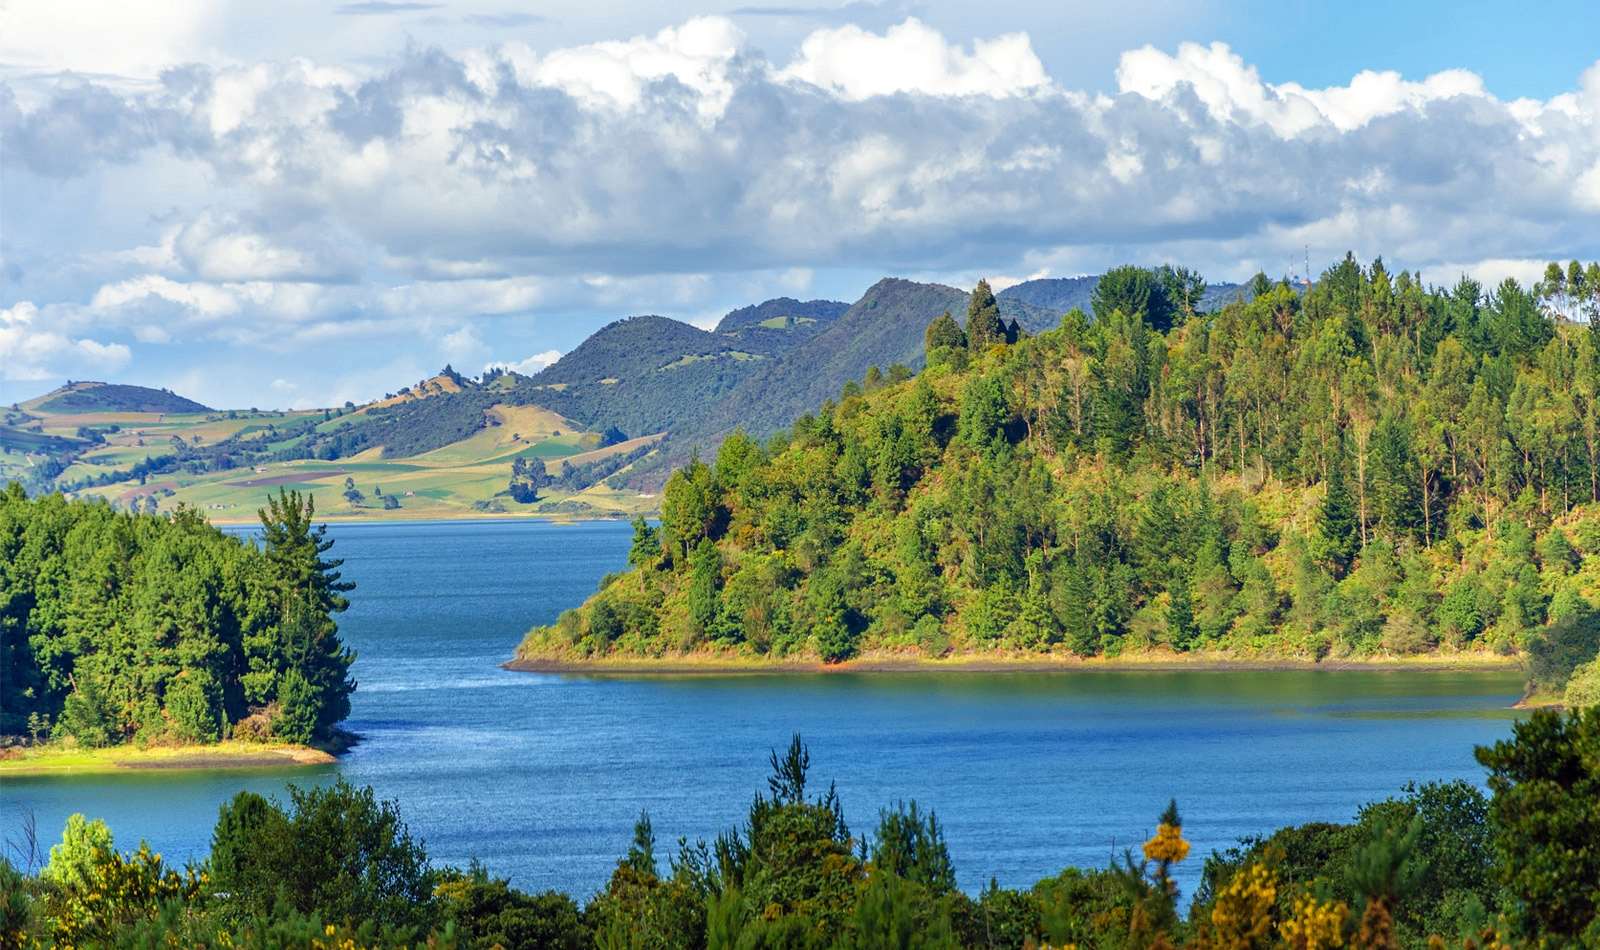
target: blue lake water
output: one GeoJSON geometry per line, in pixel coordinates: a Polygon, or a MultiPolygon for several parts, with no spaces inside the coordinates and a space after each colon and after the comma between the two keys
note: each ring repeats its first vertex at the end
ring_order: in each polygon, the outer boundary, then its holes
{"type": "Polygon", "coordinates": [[[500,670],[525,630],[582,601],[605,573],[623,566],[632,530],[622,523],[493,522],[338,525],[331,532],[356,588],[341,633],[359,655],[350,728],[365,739],[337,765],[312,769],[139,773],[93,778],[7,779],[0,791],[0,834],[13,841],[31,813],[47,846],[74,810],[108,820],[123,848],[145,838],[171,859],[203,857],[219,805],[242,788],[281,795],[286,784],[327,782],[339,774],[396,801],[436,862],[463,864],[474,857],[523,888],[561,888],[583,899],[605,883],[641,809],[651,813],[664,856],[678,836],[709,838],[739,820],[768,771],[766,753],[800,730],[811,747],[815,788],[836,780],[853,832],[870,831],[881,804],[912,798],[940,814],[963,888],[1026,884],[1069,865],[1096,866],[1148,837],[1168,797],[1177,798],[1195,851],[1179,880],[1191,890],[1204,854],[1287,823],[1349,819],[1361,803],[1396,793],[1408,780],[1482,779],[1472,747],[1507,736],[1520,679],[1511,673],[1165,672],[618,677],[534,675],[500,670]]]}

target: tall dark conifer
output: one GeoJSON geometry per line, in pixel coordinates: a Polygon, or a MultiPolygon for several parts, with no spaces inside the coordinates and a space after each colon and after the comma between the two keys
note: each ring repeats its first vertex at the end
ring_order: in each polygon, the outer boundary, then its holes
{"type": "Polygon", "coordinates": [[[1001,319],[997,301],[986,280],[980,280],[970,295],[967,317],[966,332],[969,347],[975,352],[982,352],[994,344],[1006,342],[1006,328],[1001,319]]]}
{"type": "Polygon", "coordinates": [[[1319,509],[1317,531],[1318,552],[1321,558],[1328,563],[1336,576],[1342,576],[1348,569],[1359,549],[1359,527],[1356,506],[1345,479],[1345,464],[1342,449],[1330,464],[1325,496],[1319,509]]]}

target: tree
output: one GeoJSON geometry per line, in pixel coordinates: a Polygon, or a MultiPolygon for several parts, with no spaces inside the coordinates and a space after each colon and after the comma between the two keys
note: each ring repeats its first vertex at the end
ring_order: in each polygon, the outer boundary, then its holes
{"type": "Polygon", "coordinates": [[[1326,562],[1336,577],[1341,576],[1348,570],[1360,546],[1359,528],[1354,501],[1346,485],[1343,460],[1341,456],[1330,463],[1324,497],[1318,511],[1316,542],[1319,557],[1326,562]]]}
{"type": "Polygon", "coordinates": [[[304,789],[290,785],[288,808],[252,792],[240,792],[222,808],[212,836],[211,873],[216,890],[223,893],[231,915],[238,919],[268,914],[280,906],[334,920],[374,920],[398,925],[427,926],[436,915],[431,893],[434,879],[423,845],[414,841],[393,802],[378,802],[370,788],[356,789],[341,778],[330,787],[304,789]]]}
{"type": "Polygon", "coordinates": [[[931,359],[935,351],[942,349],[965,349],[967,345],[967,338],[961,327],[952,317],[948,310],[934,320],[926,328],[924,337],[925,355],[931,359]]]}
{"type": "Polygon", "coordinates": [[[1592,945],[1600,936],[1600,851],[1592,843],[1600,840],[1600,707],[1562,715],[1542,709],[1512,726],[1513,738],[1477,750],[1478,761],[1489,771],[1488,784],[1493,794],[1491,812],[1499,880],[1511,899],[1505,908],[1515,936],[1553,946],[1592,945]]]}
{"type": "Polygon", "coordinates": [[[1369,480],[1374,514],[1380,525],[1393,537],[1410,537],[1422,524],[1422,507],[1416,472],[1418,468],[1409,426],[1397,414],[1389,413],[1379,421],[1372,434],[1371,443],[1369,480]]]}
{"type": "Polygon", "coordinates": [[[542,460],[519,456],[513,460],[512,475],[507,489],[513,500],[521,504],[530,504],[538,500],[540,491],[554,482],[542,460]]]}
{"type": "Polygon", "coordinates": [[[259,664],[277,668],[276,697],[283,723],[302,741],[306,741],[305,723],[312,723],[311,736],[325,739],[349,713],[349,697],[356,685],[347,675],[355,657],[340,641],[333,615],[349,608],[344,595],[356,585],[341,578],[342,560],[323,558],[335,542],[326,536],[327,525],[314,526],[314,499],[281,490],[259,513],[264,532],[266,557],[273,574],[280,608],[278,651],[261,658],[259,664]]]}
{"type": "Polygon", "coordinates": [[[721,558],[714,544],[708,539],[702,538],[690,556],[690,586],[688,594],[689,615],[699,633],[704,634],[710,630],[718,611],[718,595],[721,584],[721,558]]]}
{"type": "Polygon", "coordinates": [[[1161,280],[1150,270],[1132,265],[1124,265],[1113,268],[1100,277],[1091,294],[1091,308],[1097,320],[1104,321],[1115,312],[1137,317],[1149,327],[1164,332],[1173,326],[1174,314],[1173,305],[1161,280]]]}
{"type": "Polygon", "coordinates": [[[981,353],[997,343],[1005,343],[1006,331],[1000,316],[998,303],[986,280],[980,280],[970,295],[965,332],[969,348],[976,353],[981,353]]]}

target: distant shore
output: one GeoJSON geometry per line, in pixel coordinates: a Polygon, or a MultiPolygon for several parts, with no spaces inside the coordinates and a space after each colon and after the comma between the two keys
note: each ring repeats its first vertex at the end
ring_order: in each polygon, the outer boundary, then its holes
{"type": "Polygon", "coordinates": [[[1510,671],[1522,668],[1518,657],[1478,652],[1315,659],[1288,657],[1244,657],[1222,653],[1175,653],[1168,651],[1149,651],[1112,657],[1081,658],[1069,655],[1007,654],[964,654],[941,658],[888,653],[865,655],[836,664],[826,664],[813,657],[773,659],[709,652],[652,657],[612,656],[599,658],[547,657],[514,658],[502,666],[509,670],[534,673],[661,675],[818,673],[1037,672],[1317,670],[1330,671],[1510,671]]]}
{"type": "MultiPolygon", "coordinates": [[[[618,512],[551,513],[541,512],[473,512],[456,515],[443,514],[437,511],[423,511],[408,513],[402,508],[398,513],[381,514],[328,512],[320,510],[316,513],[316,523],[346,524],[423,523],[431,522],[448,523],[496,523],[509,521],[542,522],[569,524],[594,521],[605,522],[629,521],[637,515],[618,512]]],[[[210,523],[218,527],[233,527],[259,525],[259,518],[255,513],[234,515],[228,514],[220,515],[204,512],[210,523]]],[[[648,519],[659,517],[653,513],[642,515],[648,519]]]]}
{"type": "Polygon", "coordinates": [[[52,746],[0,750],[0,777],[87,775],[140,771],[207,769],[242,769],[300,767],[332,764],[338,760],[331,752],[307,746],[230,741],[215,744],[138,747],[127,745],[93,749],[52,746]]]}

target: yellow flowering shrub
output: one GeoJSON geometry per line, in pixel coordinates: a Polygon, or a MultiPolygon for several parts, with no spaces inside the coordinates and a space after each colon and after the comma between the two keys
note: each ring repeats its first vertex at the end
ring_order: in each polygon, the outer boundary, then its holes
{"type": "Polygon", "coordinates": [[[1190,849],[1190,844],[1182,838],[1180,826],[1163,822],[1159,825],[1155,836],[1143,844],[1143,853],[1146,859],[1166,863],[1179,863],[1186,859],[1190,849]]]}
{"type": "Polygon", "coordinates": [[[1254,862],[1238,871],[1219,892],[1210,915],[1213,945],[1238,950],[1270,946],[1274,925],[1274,910],[1278,893],[1277,877],[1273,869],[1254,862]]]}
{"type": "Polygon", "coordinates": [[[1279,933],[1284,943],[1294,950],[1329,950],[1345,947],[1344,935],[1350,909],[1343,901],[1331,902],[1320,901],[1309,895],[1303,895],[1296,899],[1291,915],[1279,925],[1279,933]]]}
{"type": "Polygon", "coordinates": [[[68,947],[93,943],[96,937],[114,932],[120,926],[153,916],[162,905],[176,900],[190,907],[198,907],[203,897],[206,875],[189,868],[180,873],[165,866],[161,857],[142,842],[137,852],[126,854],[102,847],[95,850],[94,856],[81,881],[59,892],[54,901],[51,916],[54,922],[56,939],[61,946],[68,947]]]}

